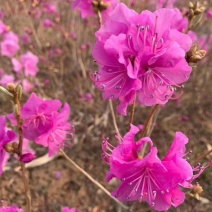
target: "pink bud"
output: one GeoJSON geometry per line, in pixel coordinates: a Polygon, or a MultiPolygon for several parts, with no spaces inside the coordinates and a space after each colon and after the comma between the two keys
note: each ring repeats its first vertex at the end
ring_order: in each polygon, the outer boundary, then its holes
{"type": "Polygon", "coordinates": [[[29,153],[25,153],[27,154],[23,154],[20,159],[20,161],[24,163],[28,163],[35,159],[36,158],[35,154],[29,153]]]}

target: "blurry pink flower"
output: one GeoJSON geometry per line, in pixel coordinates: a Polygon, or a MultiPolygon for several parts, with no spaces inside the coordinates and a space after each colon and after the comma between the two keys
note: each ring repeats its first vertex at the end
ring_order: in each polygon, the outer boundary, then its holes
{"type": "Polygon", "coordinates": [[[135,6],[136,2],[136,0],[130,0],[130,6],[133,7],[135,6]]]}
{"type": "Polygon", "coordinates": [[[25,74],[25,76],[35,76],[37,74],[38,70],[37,64],[39,60],[39,58],[35,55],[32,53],[28,51],[26,54],[22,55],[20,60],[22,65],[23,65],[25,74]]]}
{"type": "Polygon", "coordinates": [[[212,18],[212,9],[210,9],[208,10],[206,16],[207,14],[207,18],[212,18]]]}
{"type": "Polygon", "coordinates": [[[54,154],[58,153],[60,149],[65,145],[65,140],[68,140],[67,135],[72,137],[73,133],[73,127],[68,121],[70,114],[70,107],[66,103],[60,113],[58,111],[61,107],[61,102],[58,100],[43,100],[34,93],[32,93],[30,97],[21,110],[23,121],[24,119],[24,137],[30,140],[32,140],[39,144],[49,148],[49,156],[53,156],[54,154]]]}
{"type": "Polygon", "coordinates": [[[15,205],[11,206],[4,206],[0,208],[0,212],[24,212],[23,209],[19,208],[15,205]]]}
{"type": "Polygon", "coordinates": [[[181,119],[183,120],[181,121],[189,121],[189,117],[185,115],[184,116],[183,115],[181,119]]]}
{"type": "Polygon", "coordinates": [[[44,85],[48,85],[50,83],[49,79],[45,79],[44,81],[44,85]]]}
{"type": "Polygon", "coordinates": [[[24,33],[21,38],[22,38],[23,43],[26,44],[30,44],[32,42],[31,39],[30,35],[28,33],[24,33]]]}
{"type": "Polygon", "coordinates": [[[0,175],[2,175],[3,171],[3,167],[4,167],[6,163],[9,158],[8,153],[4,150],[5,145],[12,141],[16,139],[17,136],[16,135],[13,131],[9,130],[6,129],[6,117],[4,116],[0,116],[0,175]]]}
{"type": "MultiPolygon", "coordinates": [[[[93,9],[92,2],[92,0],[74,0],[73,4],[72,5],[72,9],[75,9],[80,11],[81,15],[82,18],[85,19],[89,17],[90,16],[96,16],[96,14],[93,9]]],[[[110,6],[105,10],[101,12],[102,16],[102,19],[103,23],[108,19],[116,5],[119,3],[119,0],[101,0],[104,2],[110,3],[110,6]]]]}
{"type": "Polygon", "coordinates": [[[17,35],[16,34],[12,32],[9,32],[5,34],[4,37],[3,41],[1,43],[1,52],[2,56],[4,56],[13,57],[19,49],[20,47],[19,48],[18,40],[19,40],[17,35]]]}
{"type": "Polygon", "coordinates": [[[4,71],[1,67],[0,70],[0,78],[4,75],[4,71]]]}
{"type": "Polygon", "coordinates": [[[11,61],[12,61],[13,69],[15,72],[19,73],[23,67],[21,63],[15,58],[12,58],[11,61]]]}
{"type": "Polygon", "coordinates": [[[60,179],[62,177],[62,173],[63,172],[57,171],[55,175],[56,180],[57,179],[60,179]]]}
{"type": "Polygon", "coordinates": [[[61,212],[80,212],[80,210],[75,208],[73,208],[63,207],[61,212]]]}
{"type": "Polygon", "coordinates": [[[85,103],[90,102],[92,99],[93,101],[93,97],[91,93],[87,93],[85,94],[81,94],[80,97],[85,103]]]}
{"type": "Polygon", "coordinates": [[[110,181],[114,177],[122,181],[121,185],[111,194],[121,201],[133,201],[137,200],[146,202],[154,209],[158,211],[167,211],[172,206],[176,207],[183,203],[186,195],[180,190],[180,186],[187,188],[192,188],[191,182],[195,179],[208,167],[198,167],[192,168],[190,164],[184,158],[187,154],[185,151],[185,146],[188,142],[188,138],[180,132],[177,132],[171,147],[168,153],[164,159],[160,160],[157,155],[158,151],[156,147],[154,147],[150,138],[143,138],[137,142],[134,142],[134,137],[139,131],[139,129],[131,124],[131,131],[125,135],[122,142],[114,149],[107,141],[103,140],[103,151],[107,150],[106,157],[111,169],[107,175],[107,181],[110,181]],[[143,145],[148,142],[150,145],[150,149],[148,154],[143,158],[139,157],[139,153],[142,149],[143,145]],[[192,173],[198,171],[200,172],[197,175],[192,173]]]}
{"type": "Polygon", "coordinates": [[[22,82],[22,86],[24,93],[28,93],[32,91],[34,87],[34,86],[31,82],[26,79],[23,79],[22,82]]]}
{"type": "Polygon", "coordinates": [[[49,27],[51,27],[49,28],[54,27],[55,23],[49,19],[45,19],[43,22],[43,26],[47,28],[49,27]]]}
{"type": "Polygon", "coordinates": [[[46,10],[47,13],[52,14],[56,14],[57,12],[57,6],[55,4],[51,3],[45,3],[44,6],[46,10]]]}
{"type": "Polygon", "coordinates": [[[9,83],[14,83],[14,75],[8,75],[7,74],[3,75],[0,79],[0,85],[4,87],[7,87],[5,86],[9,83]]]}
{"type": "Polygon", "coordinates": [[[1,20],[0,22],[0,35],[8,31],[8,26],[6,26],[1,20]]]}
{"type": "Polygon", "coordinates": [[[183,18],[178,9],[160,9],[153,13],[149,11],[143,11],[139,16],[135,11],[131,10],[121,3],[114,10],[110,18],[100,29],[96,34],[98,40],[93,49],[93,55],[98,64],[101,66],[99,71],[94,74],[95,87],[103,91],[103,99],[119,100],[120,104],[116,110],[121,114],[126,115],[127,106],[134,101],[136,93],[138,94],[138,103],[150,106],[157,104],[165,104],[172,96],[176,87],[181,87],[180,84],[188,80],[192,69],[185,60],[185,54],[190,48],[192,42],[189,36],[181,32],[186,24],[182,20],[183,18]]]}
{"type": "Polygon", "coordinates": [[[4,13],[1,9],[0,12],[0,19],[4,19],[4,13]]]}
{"type": "Polygon", "coordinates": [[[71,32],[70,35],[70,36],[74,41],[77,37],[77,36],[75,32],[71,32]]]}

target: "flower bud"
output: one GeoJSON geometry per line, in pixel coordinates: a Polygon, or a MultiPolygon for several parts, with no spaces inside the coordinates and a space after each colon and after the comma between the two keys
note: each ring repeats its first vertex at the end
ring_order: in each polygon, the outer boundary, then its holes
{"type": "Polygon", "coordinates": [[[15,92],[17,93],[19,101],[22,97],[23,91],[22,88],[22,87],[19,83],[15,88],[15,92]]]}
{"type": "Polygon", "coordinates": [[[203,188],[198,184],[194,185],[193,185],[190,192],[194,198],[196,198],[198,201],[200,197],[200,195],[203,191],[203,188]]]}
{"type": "Polygon", "coordinates": [[[13,98],[13,94],[11,94],[8,90],[1,86],[0,87],[0,91],[7,95],[8,97],[13,98]]]}
{"type": "Polygon", "coordinates": [[[4,146],[5,151],[9,153],[13,153],[14,151],[14,149],[11,143],[9,143],[4,146]]]}
{"type": "Polygon", "coordinates": [[[29,153],[25,153],[27,154],[23,154],[20,158],[20,161],[24,163],[28,163],[35,159],[36,158],[35,154],[29,153]]]}
{"type": "Polygon", "coordinates": [[[12,83],[8,83],[6,86],[7,90],[11,93],[14,93],[15,89],[15,85],[12,83]]]}
{"type": "Polygon", "coordinates": [[[197,50],[197,46],[198,45],[194,44],[187,53],[186,55],[186,59],[188,63],[193,62],[191,63],[196,63],[203,59],[205,57],[206,53],[206,51],[204,50],[197,50]]]}
{"type": "Polygon", "coordinates": [[[198,50],[200,51],[196,51],[194,55],[193,55],[189,58],[189,62],[196,63],[203,59],[205,57],[206,53],[206,51],[204,50],[198,50]]]}

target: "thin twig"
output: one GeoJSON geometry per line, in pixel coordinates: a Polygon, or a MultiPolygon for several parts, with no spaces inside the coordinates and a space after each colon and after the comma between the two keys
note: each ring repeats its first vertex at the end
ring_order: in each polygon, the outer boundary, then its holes
{"type": "Polygon", "coordinates": [[[211,153],[212,153],[212,149],[208,151],[203,154],[197,158],[194,162],[194,164],[201,161],[201,160],[211,153]]]}
{"type": "Polygon", "coordinates": [[[78,53],[78,62],[82,71],[83,78],[86,79],[86,72],[85,65],[84,64],[80,53],[78,53]]]}
{"type": "Polygon", "coordinates": [[[31,196],[29,184],[29,179],[26,174],[26,170],[25,163],[21,162],[20,161],[22,174],[24,185],[26,198],[27,206],[27,212],[31,212],[31,196]]]}
{"type": "Polygon", "coordinates": [[[100,10],[98,10],[97,13],[99,24],[100,28],[102,25],[102,16],[100,10]]]}
{"type": "Polygon", "coordinates": [[[112,100],[109,100],[109,103],[112,116],[114,127],[116,131],[116,134],[119,135],[120,135],[116,120],[115,113],[114,112],[112,100]]]}
{"type": "Polygon", "coordinates": [[[36,42],[40,50],[41,48],[42,50],[42,45],[37,35],[33,22],[30,15],[29,14],[25,1],[22,1],[22,2],[26,15],[28,18],[30,26],[31,29],[36,42]]]}
{"type": "Polygon", "coordinates": [[[135,111],[136,101],[136,95],[135,98],[133,102],[131,113],[130,120],[130,124],[134,123],[133,122],[134,115],[135,111]]]}
{"type": "Polygon", "coordinates": [[[147,136],[146,134],[148,130],[151,125],[152,121],[152,119],[155,113],[156,113],[160,106],[159,104],[156,104],[151,110],[149,115],[144,126],[144,128],[141,135],[141,138],[147,136]]]}
{"type": "Polygon", "coordinates": [[[70,158],[69,157],[62,149],[60,151],[61,153],[68,161],[69,162],[82,173],[97,186],[103,191],[111,198],[123,208],[126,209],[128,209],[128,207],[123,204],[116,199],[117,198],[112,197],[109,191],[98,182],[90,175],[83,169],[80,167],[70,158]]]}
{"type": "MultiPolygon", "coordinates": [[[[159,112],[160,105],[158,104],[156,104],[151,110],[149,115],[144,126],[144,128],[142,132],[141,138],[145,137],[146,136],[150,136],[154,127],[155,122],[157,118],[157,116],[159,112]]],[[[143,157],[147,146],[147,143],[145,143],[143,148],[142,149],[141,153],[141,157],[143,157]]]]}

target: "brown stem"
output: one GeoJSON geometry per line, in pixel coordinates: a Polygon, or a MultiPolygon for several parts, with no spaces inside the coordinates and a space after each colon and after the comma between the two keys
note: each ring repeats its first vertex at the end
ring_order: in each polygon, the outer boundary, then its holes
{"type": "MultiPolygon", "coordinates": [[[[146,136],[150,136],[154,127],[155,121],[156,123],[157,116],[159,112],[160,106],[158,103],[157,105],[156,105],[152,108],[148,117],[144,126],[144,128],[142,132],[141,138],[145,137],[146,136]]],[[[141,157],[143,157],[144,156],[147,145],[145,142],[143,149],[142,147],[141,155],[140,153],[141,157]]]]}
{"type": "Polygon", "coordinates": [[[25,163],[21,162],[20,161],[21,165],[21,168],[22,174],[24,185],[25,192],[27,205],[27,212],[31,212],[31,196],[29,183],[29,179],[27,175],[26,174],[26,170],[25,163]]]}
{"type": "Polygon", "coordinates": [[[197,158],[194,162],[194,164],[200,161],[206,157],[208,155],[212,153],[212,149],[208,151],[203,154],[197,158]]]}
{"type": "Polygon", "coordinates": [[[134,123],[133,122],[134,115],[135,111],[136,101],[136,95],[135,98],[133,102],[131,113],[130,118],[130,124],[134,123]]]}
{"type": "Polygon", "coordinates": [[[100,28],[102,25],[102,16],[100,10],[98,10],[97,13],[99,24],[100,28]]]}
{"type": "Polygon", "coordinates": [[[65,159],[68,159],[66,160],[70,163],[77,169],[82,173],[97,186],[103,191],[111,198],[121,206],[122,208],[127,209],[129,208],[123,204],[116,199],[117,198],[112,197],[109,191],[98,182],[90,175],[83,169],[80,167],[70,158],[69,157],[61,148],[60,150],[61,154],[63,155],[65,159]]]}
{"type": "Polygon", "coordinates": [[[109,100],[109,103],[112,116],[113,122],[114,127],[117,135],[120,135],[119,130],[118,128],[116,119],[115,114],[113,107],[113,105],[112,100],[109,100]]]}
{"type": "MultiPolygon", "coordinates": [[[[22,94],[22,87],[19,85],[17,85],[14,92],[14,98],[13,100],[14,104],[14,108],[15,116],[17,121],[19,134],[18,155],[20,159],[21,155],[22,157],[23,139],[23,120],[21,117],[21,106],[20,102],[22,94]]],[[[20,161],[23,180],[25,191],[27,206],[27,212],[31,212],[31,196],[30,191],[29,180],[26,174],[26,172],[25,163],[21,162],[20,161]]]]}
{"type": "Polygon", "coordinates": [[[24,2],[26,1],[22,1],[22,4],[24,8],[25,14],[26,12],[26,17],[28,17],[28,19],[30,26],[31,29],[36,42],[40,50],[41,48],[42,50],[42,45],[37,35],[33,22],[31,16],[29,14],[26,3],[24,2]]]}
{"type": "Polygon", "coordinates": [[[146,132],[149,132],[150,128],[152,125],[152,119],[154,115],[160,107],[159,103],[158,105],[157,103],[151,110],[149,115],[145,123],[144,128],[142,132],[141,137],[142,138],[146,136],[150,136],[146,134],[148,133],[146,132]]]}

